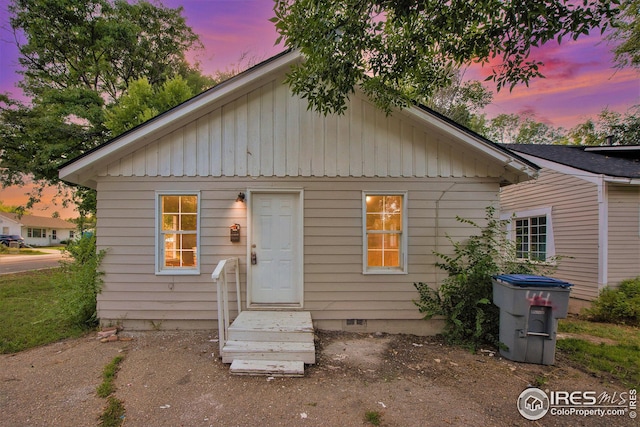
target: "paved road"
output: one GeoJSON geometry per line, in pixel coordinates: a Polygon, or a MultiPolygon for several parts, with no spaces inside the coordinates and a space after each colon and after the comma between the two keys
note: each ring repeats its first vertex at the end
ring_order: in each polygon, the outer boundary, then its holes
{"type": "Polygon", "coordinates": [[[61,251],[53,250],[46,250],[48,253],[44,255],[31,255],[9,254],[4,254],[0,255],[0,275],[36,270],[41,269],[57,267],[62,257],[61,251]]]}

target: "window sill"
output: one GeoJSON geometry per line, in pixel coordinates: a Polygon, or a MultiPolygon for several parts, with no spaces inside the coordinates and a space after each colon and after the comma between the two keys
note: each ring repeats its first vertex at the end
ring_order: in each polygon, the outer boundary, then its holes
{"type": "Polygon", "coordinates": [[[407,271],[399,269],[369,269],[371,270],[367,270],[363,271],[363,275],[407,275],[408,273],[407,271]]]}
{"type": "Polygon", "coordinates": [[[193,276],[201,274],[199,269],[177,269],[173,270],[166,270],[156,271],[155,275],[160,276],[180,276],[193,275],[193,276]]]}

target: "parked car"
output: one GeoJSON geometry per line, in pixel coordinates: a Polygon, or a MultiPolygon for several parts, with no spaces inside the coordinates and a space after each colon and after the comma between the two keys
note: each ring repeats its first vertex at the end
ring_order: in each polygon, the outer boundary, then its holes
{"type": "Polygon", "coordinates": [[[0,235],[0,244],[1,244],[8,247],[12,245],[13,247],[12,242],[17,242],[18,247],[28,247],[23,237],[19,235],[6,235],[2,234],[4,235],[0,235]]]}

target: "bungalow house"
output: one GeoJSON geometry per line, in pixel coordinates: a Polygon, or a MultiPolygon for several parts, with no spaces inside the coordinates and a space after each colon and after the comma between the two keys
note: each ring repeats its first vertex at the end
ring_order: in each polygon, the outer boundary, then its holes
{"type": "Polygon", "coordinates": [[[76,230],[76,225],[68,221],[58,218],[46,217],[31,215],[19,215],[12,213],[0,212],[0,234],[20,235],[25,239],[25,243],[32,246],[45,246],[58,245],[73,238],[76,230]]]}
{"type": "Polygon", "coordinates": [[[445,275],[435,267],[434,251],[450,251],[447,234],[461,240],[473,230],[455,220],[456,215],[483,222],[487,205],[497,204],[500,185],[532,179],[537,166],[428,110],[416,107],[384,115],[359,92],[353,95],[345,116],[324,116],[308,110],[306,101],[293,95],[283,80],[291,65],[302,59],[298,52],[289,51],[269,59],[60,167],[61,179],[97,189],[97,243],[107,253],[102,264],[104,284],[97,303],[101,323],[118,323],[131,329],[170,328],[212,328],[217,324],[219,299],[211,275],[223,259],[239,260],[237,288],[232,286],[229,299],[257,316],[269,309],[309,313],[316,328],[434,334],[442,325],[423,321],[413,301],[418,295],[412,283],[422,281],[437,285],[445,275]]]}
{"type": "Polygon", "coordinates": [[[504,146],[541,167],[538,179],[504,187],[500,191],[502,218],[515,217],[511,224],[511,233],[517,243],[520,256],[543,261],[555,256],[562,257],[553,276],[574,284],[570,309],[575,311],[597,297],[601,289],[606,286],[616,287],[622,280],[640,276],[640,146],[606,146],[602,147],[516,144],[504,146]]]}

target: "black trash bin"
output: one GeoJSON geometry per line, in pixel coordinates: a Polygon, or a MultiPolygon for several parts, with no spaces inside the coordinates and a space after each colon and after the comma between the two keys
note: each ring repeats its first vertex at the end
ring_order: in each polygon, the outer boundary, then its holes
{"type": "Polygon", "coordinates": [[[566,317],[568,312],[568,304],[571,284],[561,280],[542,276],[515,274],[493,276],[493,301],[500,309],[500,331],[499,339],[508,348],[500,350],[501,355],[510,360],[521,362],[549,365],[554,364],[557,329],[557,319],[566,317]]]}

